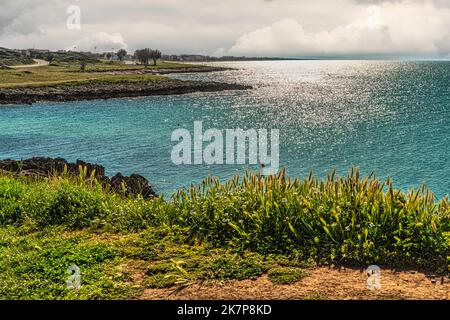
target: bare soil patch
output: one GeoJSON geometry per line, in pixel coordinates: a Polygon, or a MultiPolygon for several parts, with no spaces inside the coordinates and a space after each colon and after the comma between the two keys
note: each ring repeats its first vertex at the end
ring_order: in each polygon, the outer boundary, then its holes
{"type": "Polygon", "coordinates": [[[140,299],[155,300],[176,300],[180,299],[193,300],[214,300],[218,299],[231,300],[247,299],[251,300],[304,299],[363,300],[417,299],[424,300],[437,300],[450,299],[450,279],[446,277],[430,277],[423,273],[414,271],[405,271],[397,272],[393,270],[382,270],[381,277],[381,288],[377,290],[368,290],[367,285],[367,275],[364,270],[354,269],[334,269],[323,267],[307,270],[308,276],[295,283],[287,285],[275,285],[264,275],[256,280],[228,281],[222,284],[195,284],[178,291],[174,288],[158,289],[146,289],[140,299]]]}

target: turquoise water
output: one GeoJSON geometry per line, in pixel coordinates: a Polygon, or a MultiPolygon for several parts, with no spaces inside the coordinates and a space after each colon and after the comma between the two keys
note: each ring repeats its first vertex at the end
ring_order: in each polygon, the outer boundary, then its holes
{"type": "Polygon", "coordinates": [[[204,128],[280,128],[280,164],[286,167],[289,175],[305,176],[312,170],[320,176],[335,167],[340,175],[346,174],[352,165],[359,165],[363,173],[369,174],[373,171],[379,177],[391,176],[398,188],[406,189],[419,186],[424,181],[440,197],[450,192],[450,62],[326,61],[277,61],[273,62],[241,62],[219,64],[240,69],[221,73],[177,75],[178,78],[200,79],[243,83],[254,85],[254,90],[241,91],[98,101],[85,101],[0,107],[0,158],[20,159],[35,156],[63,157],[71,161],[78,159],[103,164],[108,174],[137,172],[147,177],[159,192],[168,194],[212,173],[223,178],[256,167],[246,166],[212,165],[173,165],[170,156],[172,148],[171,132],[179,127],[193,131],[193,121],[203,121],[204,128]]]}

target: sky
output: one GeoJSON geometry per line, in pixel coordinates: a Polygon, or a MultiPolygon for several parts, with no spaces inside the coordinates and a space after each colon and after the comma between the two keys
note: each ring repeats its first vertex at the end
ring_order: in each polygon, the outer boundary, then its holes
{"type": "Polygon", "coordinates": [[[116,50],[123,48],[130,52],[143,47],[157,48],[167,54],[204,54],[217,56],[228,55],[298,57],[406,56],[432,58],[450,58],[450,0],[249,0],[136,0],[132,1],[116,0],[0,0],[0,47],[16,48],[69,49],[98,52],[116,50]],[[79,9],[79,17],[73,10],[74,6],[79,9]],[[79,28],[73,27],[79,21],[79,28]]]}

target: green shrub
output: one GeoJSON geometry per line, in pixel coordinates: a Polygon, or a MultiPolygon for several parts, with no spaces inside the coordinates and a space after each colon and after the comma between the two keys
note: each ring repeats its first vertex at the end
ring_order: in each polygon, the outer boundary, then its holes
{"type": "Polygon", "coordinates": [[[143,286],[146,288],[153,288],[158,289],[170,287],[176,284],[176,278],[169,274],[165,274],[160,273],[150,276],[144,280],[143,286]]]}
{"type": "Polygon", "coordinates": [[[223,255],[225,256],[218,257],[209,262],[203,267],[204,278],[220,280],[228,280],[235,279],[239,280],[248,279],[255,279],[263,274],[266,270],[265,264],[259,260],[257,256],[223,255]]]}
{"type": "Polygon", "coordinates": [[[216,178],[208,178],[202,184],[177,193],[173,199],[179,213],[176,223],[187,226],[198,236],[218,246],[234,246],[266,253],[287,253],[298,249],[320,261],[367,265],[372,263],[398,266],[413,265],[444,271],[448,268],[447,258],[450,254],[449,247],[442,235],[450,229],[450,205],[447,197],[436,203],[431,192],[423,187],[406,195],[399,190],[395,190],[390,179],[383,183],[368,177],[360,178],[358,170],[353,171],[345,178],[335,177],[334,173],[321,181],[312,176],[303,180],[286,178],[283,170],[278,176],[262,177],[251,173],[240,179],[236,177],[222,184],[216,178]]]}
{"type": "Polygon", "coordinates": [[[299,280],[307,275],[302,269],[296,268],[272,268],[274,269],[270,269],[268,273],[268,277],[270,281],[276,284],[290,284],[295,282],[299,280]]]}
{"type": "Polygon", "coordinates": [[[112,295],[120,290],[114,284],[110,277],[112,272],[109,263],[118,259],[118,254],[104,244],[88,243],[76,237],[63,238],[59,237],[57,232],[43,236],[39,234],[31,236],[15,237],[14,243],[1,243],[0,258],[0,299],[57,299],[63,297],[68,297],[73,293],[84,299],[94,299],[112,295]],[[76,292],[70,292],[65,285],[68,278],[67,267],[72,264],[79,266],[82,273],[82,288],[76,292]],[[102,287],[106,289],[102,293],[91,289],[102,287]]]}
{"type": "Polygon", "coordinates": [[[12,178],[5,177],[0,179],[0,225],[5,224],[12,224],[21,221],[21,208],[19,200],[24,196],[25,188],[23,184],[16,180],[12,178]]]}
{"type": "MultiPolygon", "coordinates": [[[[312,176],[302,180],[285,177],[284,171],[275,176],[264,177],[250,173],[241,178],[235,177],[223,183],[216,178],[209,177],[200,184],[178,192],[168,201],[161,198],[149,200],[119,196],[101,188],[99,184],[82,182],[77,179],[55,177],[47,181],[35,181],[0,176],[0,225],[35,223],[39,229],[53,224],[72,229],[88,228],[118,232],[133,232],[147,229],[176,230],[182,243],[204,242],[216,247],[233,248],[237,252],[252,251],[264,254],[287,255],[295,254],[305,261],[364,265],[375,264],[385,264],[391,266],[415,266],[448,273],[450,250],[450,203],[447,197],[437,202],[430,191],[424,187],[404,193],[394,189],[390,178],[382,183],[374,178],[360,177],[358,170],[352,170],[346,178],[337,177],[332,173],[322,180],[312,176]]],[[[229,278],[228,272],[233,272],[233,265],[228,265],[221,269],[219,264],[231,262],[218,260],[215,270],[218,278],[229,278]]],[[[145,259],[153,259],[154,251],[129,252],[145,259]]]]}
{"type": "Polygon", "coordinates": [[[45,214],[36,218],[41,226],[50,225],[65,225],[75,229],[89,226],[94,220],[102,218],[104,211],[105,204],[104,201],[104,194],[99,190],[90,190],[83,186],[79,186],[66,182],[62,182],[58,187],[51,204],[45,214]]]}

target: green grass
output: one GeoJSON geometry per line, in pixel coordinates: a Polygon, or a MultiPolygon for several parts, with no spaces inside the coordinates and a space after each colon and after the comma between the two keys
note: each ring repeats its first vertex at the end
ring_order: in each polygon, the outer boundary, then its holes
{"type": "Polygon", "coordinates": [[[109,297],[110,298],[118,298],[132,295],[133,287],[119,281],[123,276],[120,272],[121,257],[105,243],[98,243],[79,236],[72,236],[68,234],[60,234],[61,230],[47,230],[43,232],[28,233],[24,235],[17,234],[15,229],[1,229],[0,236],[0,241],[2,249],[0,255],[0,299],[52,299],[79,298],[92,299],[109,297]],[[66,272],[67,268],[71,264],[77,264],[82,269],[82,285],[80,290],[70,290],[66,288],[65,282],[69,276],[66,272]]]}
{"type": "Polygon", "coordinates": [[[346,178],[335,177],[334,172],[321,181],[312,176],[302,180],[286,178],[283,171],[279,175],[264,178],[252,173],[223,182],[215,178],[208,178],[198,185],[175,193],[171,199],[160,198],[145,200],[140,197],[129,198],[103,189],[94,181],[86,183],[83,177],[52,177],[46,180],[0,176],[0,299],[98,299],[131,298],[139,296],[145,288],[157,288],[240,279],[253,279],[265,273],[276,283],[289,283],[301,279],[305,274],[303,270],[316,264],[334,264],[366,267],[371,264],[393,267],[421,268],[438,273],[448,273],[450,262],[450,205],[448,197],[436,202],[431,192],[424,187],[405,193],[394,189],[391,180],[381,182],[373,178],[359,176],[358,170],[353,170],[346,178]],[[70,264],[77,264],[82,270],[82,289],[69,291],[65,286],[66,270],[70,264]]]}
{"type": "MultiPolygon", "coordinates": [[[[165,61],[158,61],[157,65],[149,64],[146,68],[144,65],[136,64],[127,64],[123,62],[119,61],[112,61],[103,60],[93,63],[87,63],[85,70],[87,72],[101,72],[124,71],[128,71],[143,70],[147,69],[151,70],[158,69],[168,69],[191,68],[197,68],[202,66],[190,64],[165,61]]],[[[80,69],[80,63],[76,62],[67,62],[53,61],[50,66],[59,68],[61,70],[69,72],[78,72],[83,73],[80,69]]]]}
{"type": "Polygon", "coordinates": [[[87,230],[69,231],[60,227],[47,227],[39,231],[24,227],[5,227],[0,230],[0,299],[135,299],[147,288],[163,288],[183,286],[200,282],[207,284],[232,279],[253,279],[277,265],[277,257],[248,252],[237,253],[226,248],[213,248],[205,244],[193,244],[181,236],[186,229],[150,228],[144,231],[124,234],[98,233],[87,230]],[[68,290],[65,283],[69,276],[66,272],[68,265],[76,264],[81,269],[81,288],[77,290],[68,290]]]}
{"type": "Polygon", "coordinates": [[[191,64],[166,61],[158,61],[156,66],[151,63],[146,67],[144,65],[138,64],[134,65],[130,64],[126,64],[122,62],[118,61],[101,61],[100,63],[94,64],[88,64],[86,70],[95,71],[117,71],[130,70],[134,70],[151,69],[149,70],[158,69],[169,69],[192,68],[198,68],[202,66],[191,64]]]}
{"type": "Polygon", "coordinates": [[[270,281],[276,284],[290,284],[299,281],[299,280],[307,275],[302,269],[296,268],[273,268],[268,271],[268,277],[270,281]]]}
{"type": "MultiPolygon", "coordinates": [[[[132,83],[148,83],[148,81],[162,81],[171,79],[161,76],[146,74],[109,74],[104,72],[142,70],[145,66],[137,65],[128,65],[118,62],[108,62],[88,63],[85,70],[81,72],[79,63],[69,62],[52,62],[50,66],[46,66],[31,68],[25,68],[20,70],[0,69],[0,89],[12,88],[39,87],[67,85],[72,86],[83,84],[110,83],[119,83],[123,82],[132,83]]],[[[167,62],[159,62],[157,66],[149,66],[148,69],[173,69],[195,67],[195,65],[167,62]]]]}
{"type": "Polygon", "coordinates": [[[171,81],[171,79],[163,76],[148,74],[122,74],[118,75],[102,74],[83,74],[37,71],[39,72],[30,71],[26,72],[22,71],[8,72],[6,73],[0,70],[0,81],[6,77],[6,81],[0,84],[0,88],[22,88],[45,87],[58,87],[84,85],[103,84],[136,83],[149,83],[163,81],[171,81]]]}
{"type": "Polygon", "coordinates": [[[5,66],[24,65],[29,64],[33,64],[34,62],[34,60],[30,58],[0,58],[0,66],[4,65],[5,66]]]}

